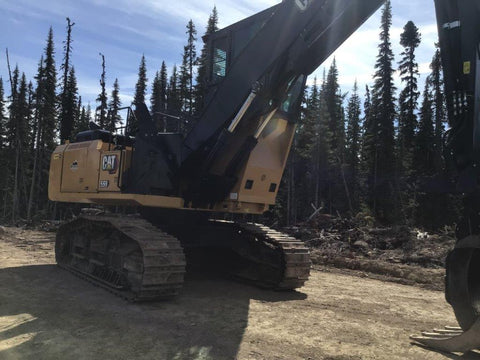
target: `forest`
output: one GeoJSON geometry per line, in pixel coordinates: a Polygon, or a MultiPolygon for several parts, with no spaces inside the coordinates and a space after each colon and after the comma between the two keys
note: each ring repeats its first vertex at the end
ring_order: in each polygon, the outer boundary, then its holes
{"type": "MultiPolygon", "coordinates": [[[[382,12],[375,66],[372,72],[374,81],[371,87],[355,82],[348,93],[343,93],[338,82],[339,72],[334,59],[320,79],[315,78],[312,85],[305,90],[295,139],[279,192],[276,205],[268,214],[280,225],[291,225],[308,219],[314,211],[386,225],[402,224],[427,229],[437,229],[453,223],[458,217],[460,200],[449,193],[433,194],[426,191],[425,183],[432,177],[445,171],[449,166],[445,153],[444,139],[448,125],[443,87],[442,69],[439,48],[432,56],[429,75],[423,89],[419,89],[419,71],[415,53],[421,41],[421,32],[413,22],[407,22],[399,39],[391,39],[392,13],[391,3],[387,0],[382,12]],[[403,48],[399,61],[395,62],[391,41],[399,41],[403,48]],[[394,83],[395,71],[401,75],[401,88],[397,89],[394,83]]],[[[76,133],[88,129],[90,121],[112,132],[123,124],[120,109],[125,106],[120,99],[120,84],[116,78],[111,92],[107,91],[105,58],[101,55],[99,91],[94,108],[84,104],[78,90],[75,68],[71,60],[75,25],[68,17],[60,66],[55,58],[54,33],[50,27],[43,53],[40,58],[36,76],[29,80],[17,65],[12,69],[8,61],[9,79],[0,79],[0,168],[4,176],[0,177],[0,221],[4,223],[34,222],[46,219],[61,219],[71,216],[73,207],[48,201],[48,175],[50,155],[56,145],[73,139],[76,133]]],[[[197,50],[198,36],[195,24],[190,20],[186,26],[186,40],[180,64],[168,70],[164,61],[159,67],[152,82],[148,83],[146,57],[141,56],[133,104],[147,103],[153,116],[161,126],[158,131],[186,133],[203,107],[206,87],[208,49],[205,45],[197,50]],[[181,115],[181,122],[163,122],[160,113],[181,115]]],[[[205,37],[218,30],[219,13],[214,7],[207,22],[205,37]]]]}

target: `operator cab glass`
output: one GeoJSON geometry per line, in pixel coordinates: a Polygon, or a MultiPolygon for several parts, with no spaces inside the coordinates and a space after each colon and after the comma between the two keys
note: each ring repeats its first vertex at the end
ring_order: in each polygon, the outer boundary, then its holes
{"type": "Polygon", "coordinates": [[[290,115],[294,115],[297,109],[300,103],[301,97],[305,84],[306,76],[302,75],[297,78],[290,81],[285,99],[281,105],[280,110],[290,115]]]}
{"type": "Polygon", "coordinates": [[[222,38],[219,38],[215,40],[213,44],[212,63],[212,82],[217,83],[223,79],[226,75],[227,71],[227,62],[228,44],[228,40],[227,36],[222,38]]]}
{"type": "Polygon", "coordinates": [[[235,60],[247,47],[252,40],[259,32],[272,15],[273,9],[268,9],[262,12],[214,33],[209,36],[209,51],[210,53],[209,58],[210,64],[209,75],[210,85],[215,85],[222,81],[228,73],[229,67],[235,60]]]}

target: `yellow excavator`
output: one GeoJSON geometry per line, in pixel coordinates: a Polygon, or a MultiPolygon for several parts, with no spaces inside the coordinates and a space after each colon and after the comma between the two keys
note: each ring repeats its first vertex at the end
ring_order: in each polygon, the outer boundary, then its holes
{"type": "MultiPolygon", "coordinates": [[[[279,4],[214,33],[205,39],[208,47],[208,80],[204,108],[187,135],[161,132],[144,104],[135,104],[135,110],[130,110],[124,130],[113,133],[96,128],[77,134],[74,141],[58,146],[52,154],[49,179],[49,198],[53,201],[136,208],[140,215],[116,215],[90,211],[61,226],[57,234],[55,249],[57,265],[128,300],[141,301],[169,298],[177,294],[182,285],[189,252],[198,250],[207,261],[222,264],[232,276],[262,287],[283,290],[299,288],[308,280],[311,262],[308,249],[301,241],[260,224],[241,221],[216,220],[216,214],[262,214],[274,204],[293,138],[306,78],[382,5],[385,0],[284,0],[279,4]]],[[[435,0],[451,129],[448,143],[458,170],[458,191],[469,193],[475,200],[480,133],[478,64],[479,60],[480,0],[435,0]]],[[[463,351],[480,347],[480,238],[480,209],[470,206],[459,228],[459,242],[447,260],[446,294],[461,327],[438,330],[413,339],[423,344],[448,351],[463,351]]]]}

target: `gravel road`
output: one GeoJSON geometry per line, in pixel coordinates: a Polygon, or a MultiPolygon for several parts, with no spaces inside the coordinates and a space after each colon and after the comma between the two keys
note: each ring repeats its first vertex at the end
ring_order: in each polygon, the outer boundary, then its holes
{"type": "Polygon", "coordinates": [[[173,301],[145,304],[130,304],[54,266],[53,234],[10,228],[0,228],[0,359],[193,359],[236,359],[273,360],[316,359],[341,360],[374,359],[480,359],[480,354],[471,353],[460,356],[433,352],[410,344],[408,334],[444,325],[456,324],[452,311],[444,299],[443,293],[399,284],[374,280],[359,272],[356,276],[346,275],[331,269],[314,270],[306,286],[297,292],[289,293],[266,291],[225,279],[217,274],[188,274],[181,295],[173,301]]]}

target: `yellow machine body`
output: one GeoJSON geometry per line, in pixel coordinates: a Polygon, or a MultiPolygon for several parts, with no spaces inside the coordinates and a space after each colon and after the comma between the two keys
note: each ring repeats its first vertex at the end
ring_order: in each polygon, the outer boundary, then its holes
{"type": "MultiPolygon", "coordinates": [[[[248,160],[238,173],[237,182],[226,199],[209,208],[193,208],[191,204],[186,202],[182,196],[165,196],[127,193],[122,191],[132,162],[133,149],[129,147],[119,150],[115,150],[115,145],[101,140],[95,140],[76,143],[67,143],[56,148],[51,157],[49,187],[49,198],[53,201],[105,205],[139,206],[241,213],[261,214],[274,204],[292,141],[296,126],[278,115],[271,120],[262,133],[255,148],[251,153],[248,160]]],[[[234,145],[227,152],[234,151],[240,144],[234,145]]]]}

